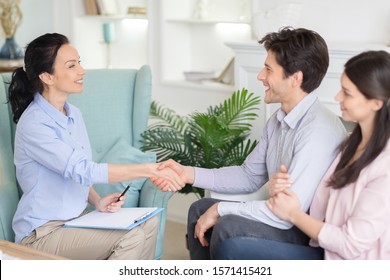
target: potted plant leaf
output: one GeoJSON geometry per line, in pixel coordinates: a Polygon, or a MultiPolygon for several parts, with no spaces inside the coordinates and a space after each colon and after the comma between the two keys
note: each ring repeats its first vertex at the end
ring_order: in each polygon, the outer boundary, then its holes
{"type": "MultiPolygon", "coordinates": [[[[225,166],[241,165],[250,152],[254,149],[259,141],[248,139],[249,133],[252,127],[250,121],[255,120],[258,116],[255,110],[259,110],[260,97],[248,92],[245,88],[240,91],[235,91],[230,98],[218,105],[209,107],[205,113],[196,112],[192,113],[187,116],[180,116],[170,109],[161,105],[154,101],[151,104],[150,118],[154,121],[142,135],[142,150],[156,152],[158,161],[164,161],[168,159],[172,159],[184,165],[208,168],[217,168],[225,166]]],[[[183,193],[195,193],[199,198],[204,197],[204,190],[187,184],[180,192],[183,193]]]]}

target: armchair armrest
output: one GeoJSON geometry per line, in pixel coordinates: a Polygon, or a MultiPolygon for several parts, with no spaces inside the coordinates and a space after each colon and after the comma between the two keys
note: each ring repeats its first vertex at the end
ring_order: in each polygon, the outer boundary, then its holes
{"type": "Polygon", "coordinates": [[[139,206],[142,207],[154,207],[167,208],[168,200],[172,197],[174,193],[170,192],[165,192],[158,190],[156,186],[149,180],[146,180],[141,190],[139,202],[139,206]]]}

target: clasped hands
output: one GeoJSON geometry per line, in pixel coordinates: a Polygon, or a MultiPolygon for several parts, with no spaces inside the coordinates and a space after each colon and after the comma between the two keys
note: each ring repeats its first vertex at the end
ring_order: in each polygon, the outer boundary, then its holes
{"type": "MultiPolygon", "coordinates": [[[[172,160],[161,163],[156,163],[146,164],[142,165],[143,169],[148,173],[147,177],[158,186],[158,188],[164,191],[177,191],[184,187],[184,186],[188,181],[184,174],[184,166],[183,166],[172,160]]],[[[123,205],[126,198],[126,194],[117,193],[113,193],[108,195],[104,197],[100,197],[92,187],[89,196],[89,201],[94,205],[96,209],[102,212],[117,212],[123,205]]]]}
{"type": "Polygon", "coordinates": [[[170,172],[171,177],[178,177],[173,181],[164,176],[154,177],[149,178],[157,187],[159,189],[163,191],[168,191],[172,192],[181,190],[186,184],[192,184],[194,180],[194,172],[193,167],[189,166],[184,166],[177,162],[171,159],[162,162],[157,165],[157,172],[170,172]],[[175,174],[172,176],[171,172],[175,174]]]}
{"type": "Polygon", "coordinates": [[[290,189],[293,182],[290,178],[287,169],[284,165],[281,165],[279,172],[273,174],[269,181],[269,198],[266,202],[267,207],[278,217],[283,220],[290,221],[291,223],[291,218],[294,212],[299,211],[301,208],[299,200],[295,193],[290,189]]]}
{"type": "MultiPolygon", "coordinates": [[[[194,233],[194,238],[198,239],[202,246],[209,246],[209,242],[205,237],[205,233],[216,224],[219,218],[218,207],[218,203],[214,203],[205,213],[199,217],[195,226],[194,233]]],[[[177,174],[184,184],[193,184],[195,175],[194,174],[194,168],[190,166],[184,166],[171,159],[167,160],[167,161],[160,163],[157,169],[160,170],[169,169],[173,170],[177,174]]],[[[149,178],[157,187],[159,189],[163,191],[177,191],[182,188],[173,188],[173,186],[169,184],[169,181],[161,177],[149,178]]]]}

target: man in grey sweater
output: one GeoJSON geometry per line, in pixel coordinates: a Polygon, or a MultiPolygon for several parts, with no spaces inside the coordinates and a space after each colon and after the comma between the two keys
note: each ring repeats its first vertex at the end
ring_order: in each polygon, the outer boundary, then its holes
{"type": "MultiPolygon", "coordinates": [[[[286,167],[292,181],[290,187],[298,196],[303,210],[308,210],[317,187],[324,174],[336,156],[337,148],[347,134],[343,125],[338,117],[323,106],[313,92],[320,84],[326,73],[329,63],[328,49],[324,39],[314,31],[303,29],[282,28],[279,32],[269,33],[258,42],[264,45],[267,51],[264,67],[259,73],[257,78],[266,87],[264,99],[265,103],[280,103],[281,107],[270,117],[260,137],[259,143],[241,166],[233,166],[216,169],[207,169],[180,165],[171,159],[161,164],[160,168],[170,167],[177,172],[185,183],[220,193],[252,193],[269,181],[274,184],[271,179],[273,174],[279,171],[282,165],[286,167]]],[[[308,244],[308,237],[291,224],[276,217],[267,207],[264,200],[237,202],[222,201],[209,198],[204,198],[192,204],[188,216],[188,241],[191,259],[209,259],[213,257],[222,241],[231,237],[244,236],[255,237],[298,244],[308,244]]],[[[167,191],[161,179],[153,180],[160,189],[167,191]]]]}

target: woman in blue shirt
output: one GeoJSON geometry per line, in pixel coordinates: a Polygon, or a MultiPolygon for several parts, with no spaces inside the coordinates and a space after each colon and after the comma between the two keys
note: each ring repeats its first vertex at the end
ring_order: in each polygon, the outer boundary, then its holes
{"type": "Polygon", "coordinates": [[[14,217],[13,226],[16,236],[16,242],[47,252],[73,259],[153,259],[157,233],[157,219],[153,218],[131,231],[64,228],[63,223],[82,214],[89,202],[98,210],[104,212],[115,212],[123,205],[124,197],[117,201],[120,194],[114,193],[101,198],[91,185],[96,183],[119,182],[142,177],[163,177],[168,179],[173,190],[183,184],[173,171],[158,171],[155,164],[110,164],[93,162],[90,144],[81,112],[67,101],[70,94],[83,92],[83,78],[86,72],[80,64],[80,56],[65,36],[55,33],[40,36],[28,44],[25,54],[25,67],[16,69],[13,75],[9,90],[9,101],[12,107],[14,121],[17,125],[15,136],[15,148],[14,158],[17,178],[23,192],[14,217]]]}

